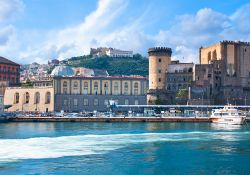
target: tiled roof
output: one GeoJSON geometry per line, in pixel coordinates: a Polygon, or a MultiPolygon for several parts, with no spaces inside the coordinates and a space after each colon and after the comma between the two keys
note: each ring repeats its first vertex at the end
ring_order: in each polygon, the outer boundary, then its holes
{"type": "Polygon", "coordinates": [[[13,65],[20,66],[20,65],[10,60],[9,60],[6,58],[0,56],[0,65],[1,63],[4,64],[8,64],[13,65]]]}

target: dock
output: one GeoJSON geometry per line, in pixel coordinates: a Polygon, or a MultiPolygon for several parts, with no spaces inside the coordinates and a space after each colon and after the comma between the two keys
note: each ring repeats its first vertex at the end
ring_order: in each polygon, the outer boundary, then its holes
{"type": "Polygon", "coordinates": [[[209,118],[205,117],[14,117],[7,120],[10,122],[210,122],[209,118]]]}

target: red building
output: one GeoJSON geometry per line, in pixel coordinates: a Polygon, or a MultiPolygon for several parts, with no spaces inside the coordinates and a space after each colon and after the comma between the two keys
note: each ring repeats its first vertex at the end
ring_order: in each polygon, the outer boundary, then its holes
{"type": "Polygon", "coordinates": [[[15,86],[20,84],[20,65],[12,61],[0,56],[0,81],[4,81],[8,82],[9,86],[15,86]]]}

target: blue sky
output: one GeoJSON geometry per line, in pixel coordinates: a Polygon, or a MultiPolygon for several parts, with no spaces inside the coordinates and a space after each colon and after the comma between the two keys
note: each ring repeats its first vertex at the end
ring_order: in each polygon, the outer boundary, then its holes
{"type": "Polygon", "coordinates": [[[89,53],[90,47],[96,47],[103,46],[134,51],[146,55],[148,47],[161,46],[171,47],[173,51],[173,58],[186,62],[190,61],[194,62],[198,62],[198,49],[201,45],[206,46],[217,42],[221,40],[235,40],[250,41],[250,5],[249,0],[229,0],[225,1],[211,0],[208,1],[200,0],[132,0],[26,0],[0,0],[0,55],[14,60],[20,63],[26,63],[36,61],[42,63],[55,58],[62,59],[89,53]]]}

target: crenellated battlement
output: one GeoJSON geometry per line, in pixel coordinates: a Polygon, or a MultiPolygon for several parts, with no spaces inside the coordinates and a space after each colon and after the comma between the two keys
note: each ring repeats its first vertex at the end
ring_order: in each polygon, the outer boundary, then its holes
{"type": "Polygon", "coordinates": [[[249,45],[250,47],[250,42],[237,41],[223,40],[224,41],[220,41],[220,43],[229,44],[236,44],[249,45]]]}
{"type": "Polygon", "coordinates": [[[172,49],[167,47],[152,47],[154,48],[149,48],[148,51],[149,56],[158,55],[166,55],[171,57],[172,53],[172,49]]]}

